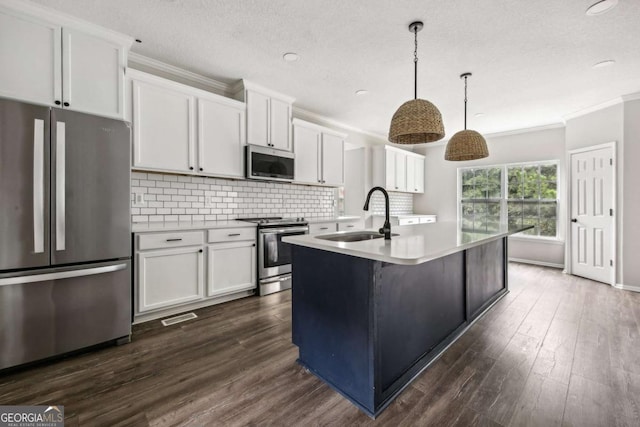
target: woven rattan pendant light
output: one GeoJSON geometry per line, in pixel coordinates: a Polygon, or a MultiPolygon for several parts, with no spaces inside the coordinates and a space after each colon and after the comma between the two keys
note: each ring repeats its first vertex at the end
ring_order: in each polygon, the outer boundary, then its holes
{"type": "Polygon", "coordinates": [[[404,103],[398,109],[393,116],[390,127],[389,134],[389,141],[398,144],[417,144],[438,141],[444,137],[444,128],[441,114],[437,107],[429,101],[417,98],[417,67],[418,63],[417,50],[417,34],[423,27],[423,23],[418,21],[410,24],[409,29],[414,35],[415,40],[414,61],[414,99],[404,103]]]}
{"type": "Polygon", "coordinates": [[[445,160],[454,161],[465,161],[486,158],[489,154],[486,142],[483,136],[479,133],[473,130],[467,130],[467,80],[472,74],[468,72],[462,74],[459,78],[464,78],[465,84],[464,111],[464,130],[457,132],[447,143],[445,154],[445,160]]]}

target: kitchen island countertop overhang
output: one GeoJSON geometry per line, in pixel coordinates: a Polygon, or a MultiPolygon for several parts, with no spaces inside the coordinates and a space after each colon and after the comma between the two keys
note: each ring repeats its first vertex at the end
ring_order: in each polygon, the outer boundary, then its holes
{"type": "Polygon", "coordinates": [[[478,319],[508,292],[507,259],[507,236],[532,227],[511,227],[502,223],[496,231],[485,233],[473,233],[460,230],[457,222],[442,222],[394,228],[391,241],[380,238],[355,242],[341,242],[326,240],[327,235],[306,235],[287,237],[282,240],[292,245],[292,340],[299,350],[298,362],[370,416],[376,417],[425,369],[478,319]]]}
{"type": "MultiPolygon", "coordinates": [[[[427,262],[457,252],[477,246],[532,228],[531,226],[510,226],[505,223],[500,223],[495,231],[462,231],[459,223],[454,221],[432,223],[392,228],[393,236],[391,240],[377,239],[366,240],[358,242],[341,242],[326,240],[317,237],[323,235],[304,235],[285,237],[283,241],[291,244],[379,261],[395,264],[414,265],[427,262]]],[[[351,233],[347,232],[330,233],[334,235],[351,233]]]]}

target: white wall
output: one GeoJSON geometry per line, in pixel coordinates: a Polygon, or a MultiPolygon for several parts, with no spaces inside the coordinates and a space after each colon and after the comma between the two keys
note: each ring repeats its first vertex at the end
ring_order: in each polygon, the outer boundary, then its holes
{"type": "MultiPolygon", "coordinates": [[[[528,131],[516,134],[489,135],[486,137],[490,155],[486,159],[462,162],[450,162],[444,160],[445,144],[433,145],[426,144],[417,148],[415,151],[426,155],[425,172],[425,194],[414,196],[414,211],[418,213],[437,214],[439,221],[457,221],[457,169],[461,167],[496,165],[508,163],[553,160],[558,160],[558,178],[561,183],[565,181],[565,128],[559,125],[557,127],[528,131]]],[[[564,265],[564,223],[559,221],[559,234],[560,242],[545,242],[511,238],[509,245],[510,257],[557,265],[564,265]]],[[[566,198],[563,188],[559,188],[559,218],[565,218],[566,198]]]]}
{"type": "Polygon", "coordinates": [[[623,182],[622,197],[624,209],[622,215],[624,235],[622,239],[623,276],[621,283],[627,286],[640,287],[640,264],[637,259],[640,252],[640,191],[638,187],[640,183],[640,168],[638,162],[640,158],[640,99],[624,102],[624,157],[619,156],[618,164],[623,163],[623,182]]]}

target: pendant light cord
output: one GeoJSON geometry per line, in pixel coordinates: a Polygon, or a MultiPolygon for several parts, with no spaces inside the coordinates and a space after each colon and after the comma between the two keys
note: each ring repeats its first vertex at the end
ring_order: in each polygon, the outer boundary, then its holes
{"type": "Polygon", "coordinates": [[[465,87],[464,106],[464,128],[466,131],[467,127],[467,77],[469,77],[465,75],[464,77],[465,83],[465,87]]]}
{"type": "Polygon", "coordinates": [[[418,62],[418,58],[417,54],[418,44],[417,38],[418,26],[414,27],[415,42],[414,55],[414,99],[417,99],[417,78],[418,62]]]}

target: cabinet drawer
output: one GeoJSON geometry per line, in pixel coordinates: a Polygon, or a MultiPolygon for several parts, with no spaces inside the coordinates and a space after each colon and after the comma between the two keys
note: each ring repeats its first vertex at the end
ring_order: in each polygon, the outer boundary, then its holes
{"type": "Polygon", "coordinates": [[[364,229],[364,220],[356,220],[352,221],[340,222],[338,224],[338,231],[350,231],[355,230],[364,229]]]}
{"type": "Polygon", "coordinates": [[[138,235],[138,250],[142,250],[166,248],[198,245],[202,245],[204,242],[204,233],[201,231],[190,231],[186,232],[174,232],[138,235]]]}
{"type": "Polygon", "coordinates": [[[420,222],[420,218],[416,217],[411,217],[413,218],[405,218],[399,219],[398,223],[399,223],[400,226],[407,225],[419,224],[420,222]]]}
{"type": "Polygon", "coordinates": [[[309,232],[310,234],[321,233],[326,233],[333,232],[337,231],[337,224],[334,222],[328,222],[326,223],[319,223],[309,224],[309,232]]]}
{"type": "Polygon", "coordinates": [[[420,217],[420,224],[429,223],[435,223],[436,221],[436,217],[434,216],[431,216],[427,217],[420,217]]]}
{"type": "Polygon", "coordinates": [[[238,228],[216,229],[208,230],[208,243],[219,242],[243,241],[250,240],[256,240],[256,229],[252,227],[245,227],[243,228],[238,228]]]}

